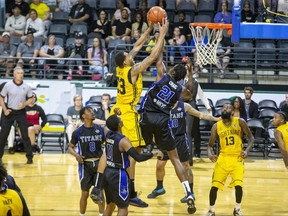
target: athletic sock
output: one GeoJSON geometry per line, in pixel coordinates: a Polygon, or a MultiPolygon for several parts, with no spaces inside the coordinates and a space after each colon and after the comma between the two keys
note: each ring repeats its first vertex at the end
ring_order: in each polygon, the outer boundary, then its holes
{"type": "Polygon", "coordinates": [[[211,206],[210,205],[209,211],[211,212],[215,212],[215,205],[211,206]]]}
{"type": "Polygon", "coordinates": [[[236,203],[235,208],[237,210],[241,209],[241,203],[236,203]]]}
{"type": "Polygon", "coordinates": [[[163,180],[157,180],[157,185],[156,190],[162,189],[163,187],[163,180]]]}
{"type": "Polygon", "coordinates": [[[189,183],[186,179],[186,181],[183,181],[182,184],[184,190],[186,194],[186,196],[190,195],[191,194],[190,185],[189,187],[189,183]]]}

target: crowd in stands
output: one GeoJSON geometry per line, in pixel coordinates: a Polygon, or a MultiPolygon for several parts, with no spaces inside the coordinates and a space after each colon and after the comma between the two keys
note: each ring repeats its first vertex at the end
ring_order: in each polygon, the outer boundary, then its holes
{"type": "MultiPolygon", "coordinates": [[[[45,78],[54,78],[71,80],[76,77],[80,78],[83,74],[87,75],[93,80],[100,80],[105,77],[109,71],[107,60],[111,50],[118,44],[133,44],[148,27],[147,18],[147,13],[150,7],[157,5],[166,10],[170,23],[169,32],[166,37],[166,43],[169,47],[165,50],[171,65],[175,64],[175,55],[179,59],[188,55],[198,58],[194,50],[191,54],[187,46],[195,46],[188,23],[195,22],[210,22],[232,24],[232,18],[231,10],[234,1],[228,0],[190,0],[157,0],[153,1],[141,0],[130,1],[126,0],[57,0],[53,1],[47,0],[13,0],[6,2],[6,17],[5,32],[0,39],[0,56],[20,58],[17,61],[13,59],[1,60],[1,67],[5,67],[5,77],[9,77],[11,68],[17,63],[22,64],[32,78],[42,78],[45,72],[45,78]],[[12,44],[18,46],[16,54],[14,48],[7,44],[12,44]],[[36,61],[35,57],[41,57],[47,60],[36,61]],[[71,60],[59,60],[59,58],[71,58],[71,60]]],[[[265,0],[265,6],[262,0],[255,1],[245,0],[242,4],[241,18],[243,22],[285,22],[286,17],[281,15],[288,15],[288,7],[286,1],[265,0]]],[[[229,35],[224,33],[224,39],[221,43],[227,49],[220,49],[218,60],[219,77],[223,79],[225,69],[228,65],[231,54],[229,35]]],[[[146,54],[144,49],[141,53],[146,55],[150,52],[157,37],[157,25],[155,25],[154,30],[147,40],[146,54]]],[[[195,65],[197,72],[208,72],[202,65],[195,65]]]]}

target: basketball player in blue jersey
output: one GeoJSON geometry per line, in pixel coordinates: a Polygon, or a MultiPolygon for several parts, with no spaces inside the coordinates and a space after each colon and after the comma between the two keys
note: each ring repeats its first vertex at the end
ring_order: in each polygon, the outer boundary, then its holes
{"type": "MultiPolygon", "coordinates": [[[[99,125],[94,124],[93,121],[95,119],[94,112],[92,108],[88,106],[81,108],[80,113],[79,111],[80,119],[85,123],[73,132],[71,140],[68,148],[68,152],[74,156],[79,164],[78,165],[78,169],[81,188],[82,192],[80,200],[80,216],[85,216],[86,209],[87,205],[87,200],[89,193],[90,188],[94,183],[96,178],[96,174],[99,160],[103,153],[103,143],[105,139],[103,128],[99,125]],[[73,150],[77,145],[77,151],[73,150]]],[[[99,216],[102,216],[104,211],[104,207],[103,203],[98,203],[99,211],[99,216]]]]}
{"type": "Polygon", "coordinates": [[[106,126],[105,130],[106,140],[105,151],[102,158],[104,158],[107,165],[104,173],[103,180],[103,186],[105,191],[107,206],[105,210],[104,215],[112,215],[116,206],[118,207],[118,215],[124,216],[128,215],[129,197],[130,199],[129,188],[129,184],[130,180],[126,170],[129,167],[130,163],[128,156],[132,157],[135,161],[140,162],[147,160],[151,158],[155,155],[157,156],[158,152],[151,153],[151,152],[139,154],[133,146],[130,140],[122,134],[123,122],[120,117],[113,113],[106,121],[106,126]],[[108,127],[109,131],[106,131],[108,127]]]}
{"type": "MultiPolygon", "coordinates": [[[[173,135],[175,140],[180,161],[181,162],[188,177],[188,180],[191,192],[194,199],[195,200],[193,189],[193,174],[189,164],[189,140],[187,136],[186,129],[186,115],[188,114],[203,119],[211,121],[217,121],[221,118],[216,118],[208,114],[205,114],[194,109],[190,104],[182,102],[183,101],[178,101],[172,109],[170,113],[170,121],[169,125],[172,130],[173,135]]],[[[169,159],[167,151],[163,151],[164,158],[160,159],[158,158],[156,166],[157,187],[152,191],[153,192],[146,197],[150,198],[155,198],[160,195],[165,194],[165,190],[163,186],[163,182],[165,174],[165,165],[169,159]]],[[[186,203],[187,201],[186,196],[180,200],[182,203],[186,203]]]]}
{"type": "Polygon", "coordinates": [[[188,100],[192,97],[191,93],[184,87],[177,83],[186,76],[186,69],[184,65],[177,64],[169,70],[167,74],[165,74],[165,67],[163,63],[163,55],[160,54],[156,63],[157,71],[156,82],[153,83],[148,90],[141,104],[141,108],[142,114],[140,123],[143,137],[146,143],[152,143],[153,137],[158,148],[162,150],[166,150],[169,157],[175,169],[177,175],[182,184],[187,197],[188,213],[192,214],[196,212],[196,208],[194,203],[194,199],[191,192],[187,176],[179,158],[176,147],[176,143],[170,128],[169,127],[171,109],[175,106],[176,102],[180,100],[180,96],[188,100]]]}
{"type": "Polygon", "coordinates": [[[222,189],[228,176],[231,175],[232,179],[232,183],[235,189],[236,204],[233,213],[234,216],[243,216],[241,209],[241,204],[243,193],[242,187],[243,183],[244,169],[244,160],[247,156],[254,142],[254,138],[245,120],[237,117],[233,117],[233,113],[234,107],[230,104],[224,104],[221,111],[222,111],[221,116],[222,120],[214,124],[211,130],[211,135],[209,140],[209,144],[207,150],[208,156],[211,161],[216,163],[215,166],[212,179],[212,185],[209,196],[210,202],[210,208],[207,216],[215,216],[215,204],[217,196],[218,189],[222,189]],[[213,146],[217,138],[219,138],[220,148],[220,152],[219,157],[213,153],[213,146]],[[243,143],[242,141],[243,133],[245,134],[248,140],[248,145],[246,149],[243,148],[243,143]]]}

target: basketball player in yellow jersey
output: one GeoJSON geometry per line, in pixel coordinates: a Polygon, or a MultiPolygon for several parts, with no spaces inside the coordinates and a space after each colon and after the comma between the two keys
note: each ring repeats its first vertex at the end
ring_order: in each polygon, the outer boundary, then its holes
{"type": "MultiPolygon", "coordinates": [[[[133,49],[129,53],[125,52],[120,52],[116,55],[115,60],[117,66],[116,71],[116,75],[118,83],[117,86],[117,95],[116,104],[112,108],[110,113],[114,113],[114,108],[120,108],[121,112],[121,117],[124,124],[122,128],[122,132],[131,142],[134,148],[135,147],[139,153],[142,150],[138,147],[145,146],[145,144],[142,138],[139,122],[139,116],[136,109],[136,106],[140,98],[142,90],[142,72],[144,71],[156,60],[163,48],[164,38],[168,30],[169,23],[167,19],[163,19],[162,24],[158,23],[159,27],[159,37],[149,56],[146,57],[142,62],[135,64],[134,58],[138,52],[139,52],[149,36],[153,28],[153,24],[149,23],[149,27],[143,35],[135,42],[133,49]]],[[[135,169],[136,161],[130,156],[130,166],[127,170],[131,181],[130,196],[130,205],[141,207],[148,207],[148,204],[139,199],[135,190],[134,182],[135,176],[135,169]]]]}
{"type": "Polygon", "coordinates": [[[277,142],[282,155],[285,166],[288,170],[288,129],[287,114],[284,112],[280,111],[280,112],[275,113],[272,122],[275,127],[277,127],[274,132],[274,137],[277,142]]]}
{"type": "Polygon", "coordinates": [[[22,195],[15,190],[8,189],[8,187],[6,183],[5,185],[5,181],[7,177],[7,171],[4,167],[1,161],[0,164],[0,215],[3,216],[9,215],[26,216],[30,216],[30,214],[28,208],[24,199],[22,195]]]}
{"type": "Polygon", "coordinates": [[[210,192],[210,208],[207,216],[215,216],[215,205],[217,194],[218,189],[222,189],[229,174],[234,181],[232,182],[235,187],[236,205],[233,212],[233,216],[242,216],[241,207],[242,196],[243,192],[242,189],[244,170],[244,161],[254,142],[254,138],[246,123],[243,119],[237,117],[233,117],[233,106],[230,104],[223,104],[221,116],[222,120],[214,124],[211,130],[211,135],[209,140],[209,144],[207,150],[209,159],[213,162],[216,162],[212,179],[212,186],[210,192]],[[213,146],[218,136],[220,144],[220,153],[218,158],[213,152],[213,146]],[[242,139],[243,131],[248,139],[248,146],[244,151],[243,146],[242,139]]]}

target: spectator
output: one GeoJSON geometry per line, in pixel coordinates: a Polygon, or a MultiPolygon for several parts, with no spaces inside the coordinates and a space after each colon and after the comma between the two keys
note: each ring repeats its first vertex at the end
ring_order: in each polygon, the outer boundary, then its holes
{"type": "Polygon", "coordinates": [[[277,11],[278,15],[276,16],[278,24],[279,23],[288,23],[288,5],[286,0],[279,0],[278,3],[277,7],[277,11]]]}
{"type": "Polygon", "coordinates": [[[50,9],[46,4],[41,1],[43,0],[32,0],[32,3],[30,5],[30,9],[32,9],[36,10],[39,18],[43,20],[43,23],[45,20],[49,20],[50,16],[50,9]]]}
{"type": "Polygon", "coordinates": [[[127,0],[117,0],[117,9],[114,14],[111,20],[111,24],[113,25],[115,20],[120,20],[122,16],[122,10],[125,9],[126,9],[127,13],[128,13],[128,17],[127,17],[129,22],[131,22],[131,12],[129,8],[129,3],[128,5],[127,0]]]}
{"type": "MultiPolygon", "coordinates": [[[[148,43],[147,47],[146,48],[146,52],[151,53],[151,52],[153,48],[156,44],[158,40],[159,36],[159,32],[157,29],[154,33],[154,35],[150,40],[148,43]]],[[[165,49],[166,42],[164,38],[164,44],[163,51],[164,53],[165,49]]]]}
{"type": "Polygon", "coordinates": [[[138,31],[137,29],[132,32],[134,33],[130,35],[133,37],[131,39],[131,44],[134,44],[141,36],[141,32],[140,34],[139,29],[138,31]]]}
{"type": "Polygon", "coordinates": [[[96,124],[103,125],[107,124],[106,123],[106,121],[110,115],[110,110],[111,110],[109,106],[111,102],[111,98],[110,94],[104,93],[103,95],[102,93],[101,103],[101,107],[97,109],[94,109],[95,119],[93,122],[96,124]]]}
{"type": "Polygon", "coordinates": [[[196,45],[197,44],[204,44],[204,45],[208,43],[208,39],[206,35],[203,35],[203,29],[201,26],[197,26],[195,30],[196,32],[196,38],[193,38],[190,43],[191,49],[191,51],[193,55],[195,63],[194,65],[193,76],[194,78],[198,78],[199,77],[199,73],[200,71],[203,73],[208,73],[208,70],[204,68],[202,64],[200,63],[196,63],[197,61],[198,56],[197,52],[196,45]],[[195,45],[195,40],[196,42],[196,44],[195,45]]]}
{"type": "Polygon", "coordinates": [[[68,58],[70,58],[67,63],[69,69],[68,74],[67,80],[72,80],[72,72],[74,68],[75,65],[77,65],[78,71],[77,69],[76,73],[81,76],[83,73],[83,66],[84,64],[82,60],[80,59],[88,57],[87,56],[87,47],[83,42],[83,33],[81,32],[76,32],[75,35],[75,43],[71,44],[68,48],[68,58]]]}
{"type": "Polygon", "coordinates": [[[231,46],[233,45],[231,42],[230,38],[225,37],[224,36],[218,46],[217,51],[217,62],[216,66],[220,71],[218,77],[222,79],[225,78],[225,70],[227,67],[230,61],[230,57],[232,53],[231,46]]]}
{"type": "Polygon", "coordinates": [[[25,109],[26,111],[26,116],[28,124],[28,135],[30,139],[32,147],[32,151],[40,153],[40,149],[36,141],[36,135],[38,135],[47,122],[47,118],[45,113],[41,106],[40,106],[36,104],[37,100],[37,97],[35,93],[31,93],[33,94],[33,98],[25,109]],[[41,125],[39,120],[41,117],[41,125]]]}
{"type": "Polygon", "coordinates": [[[143,18],[143,21],[147,23],[148,23],[147,20],[148,7],[147,0],[142,0],[141,3],[140,8],[135,12],[141,13],[143,18]]]}
{"type": "Polygon", "coordinates": [[[13,9],[15,5],[19,6],[21,11],[21,16],[22,14],[25,18],[27,16],[30,10],[29,4],[26,2],[22,0],[14,0],[10,1],[12,0],[8,1],[10,2],[7,6],[7,12],[6,17],[11,16],[13,13],[13,9]]]}
{"type": "MultiPolygon", "coordinates": [[[[25,34],[26,35],[28,31],[33,33],[33,36],[36,37],[42,37],[44,34],[44,25],[42,19],[38,18],[38,14],[36,10],[35,9],[31,9],[29,13],[29,18],[26,23],[25,34]]],[[[25,41],[26,37],[27,36],[23,36],[22,38],[21,36],[22,41],[25,41]]]]}
{"type": "Polygon", "coordinates": [[[85,3],[85,0],[78,0],[78,4],[74,5],[71,9],[70,13],[69,14],[69,22],[73,24],[74,23],[79,23],[83,22],[89,24],[90,24],[91,14],[91,9],[89,5],[85,3]]]}
{"type": "Polygon", "coordinates": [[[79,113],[81,108],[82,108],[82,100],[83,100],[82,96],[78,95],[75,95],[73,98],[74,105],[68,108],[67,112],[68,126],[66,127],[66,131],[69,143],[71,140],[71,139],[73,131],[80,127],[82,125],[82,121],[81,121],[79,113]]]}
{"type": "Polygon", "coordinates": [[[39,18],[42,19],[45,30],[45,32],[46,32],[44,36],[47,36],[47,33],[49,29],[50,23],[51,25],[50,18],[50,8],[46,5],[48,4],[43,3],[42,0],[32,0],[32,3],[30,5],[30,9],[35,9],[37,12],[39,18]]]}
{"type": "Polygon", "coordinates": [[[105,41],[106,41],[106,44],[109,44],[110,39],[120,39],[124,40],[126,44],[130,44],[131,36],[130,38],[131,30],[132,26],[130,21],[128,21],[128,12],[126,9],[122,9],[121,14],[121,19],[119,20],[115,20],[115,21],[112,26],[112,36],[107,37],[105,41]]]}
{"type": "Polygon", "coordinates": [[[280,110],[284,112],[288,115],[288,93],[286,94],[285,95],[285,103],[284,103],[281,105],[280,110]]]}
{"type": "Polygon", "coordinates": [[[194,5],[195,11],[199,10],[198,9],[198,0],[176,0],[176,10],[178,6],[182,1],[187,1],[185,2],[191,1],[194,5]]]}
{"type": "Polygon", "coordinates": [[[22,15],[21,14],[21,9],[19,5],[15,5],[13,8],[13,15],[7,19],[6,23],[5,24],[5,31],[9,32],[11,36],[15,36],[19,37],[23,36],[25,28],[26,22],[26,18],[22,15]]]}
{"type": "Polygon", "coordinates": [[[132,31],[131,35],[134,35],[134,31],[137,30],[140,32],[140,35],[145,32],[148,28],[148,26],[146,22],[144,22],[142,14],[140,12],[136,12],[135,15],[134,23],[132,25],[132,31]]]}
{"type": "Polygon", "coordinates": [[[29,30],[26,36],[25,42],[22,42],[18,47],[17,52],[18,64],[19,64],[25,68],[28,68],[32,78],[36,78],[36,59],[34,58],[38,57],[38,55],[40,48],[40,44],[35,42],[34,39],[33,32],[29,30]]]}
{"type": "Polygon", "coordinates": [[[243,5],[243,8],[241,12],[241,22],[255,22],[256,20],[256,18],[254,14],[251,10],[250,7],[250,3],[249,1],[245,1],[243,5]]]}
{"type": "Polygon", "coordinates": [[[275,13],[277,8],[277,0],[264,0],[265,2],[265,6],[267,7],[264,7],[263,2],[263,0],[256,0],[256,4],[258,9],[257,12],[258,10],[258,15],[262,16],[266,13],[267,15],[267,10],[265,9],[268,9],[273,12],[275,13]],[[258,5],[257,3],[258,1],[258,5]]]}
{"type": "Polygon", "coordinates": [[[14,64],[14,59],[8,58],[11,57],[15,57],[16,55],[16,50],[17,50],[16,46],[10,43],[10,34],[7,32],[3,32],[2,35],[3,42],[1,43],[0,44],[0,66],[2,67],[6,67],[6,71],[5,76],[6,78],[10,77],[10,74],[13,68],[14,64]]]}
{"type": "Polygon", "coordinates": [[[245,87],[244,90],[245,99],[243,101],[244,103],[247,116],[247,120],[254,118],[258,118],[258,104],[254,101],[251,98],[253,94],[254,91],[252,87],[245,87]]]}
{"type": "Polygon", "coordinates": [[[77,4],[78,0],[57,0],[58,2],[58,8],[56,8],[56,11],[60,11],[69,13],[71,12],[71,8],[76,4],[77,4]]]}
{"type": "Polygon", "coordinates": [[[175,55],[176,57],[176,51],[180,52],[181,58],[185,57],[187,55],[187,51],[186,49],[187,43],[185,35],[181,34],[180,29],[177,27],[174,28],[174,29],[172,38],[168,40],[169,45],[171,45],[168,48],[169,58],[171,65],[174,65],[175,55]]]}
{"type": "Polygon", "coordinates": [[[224,1],[222,2],[221,11],[219,12],[217,12],[214,18],[214,22],[217,23],[231,24],[232,22],[232,15],[231,13],[227,11],[228,7],[228,1],[224,1]]]}
{"type": "MultiPolygon", "coordinates": [[[[178,18],[179,20],[173,24],[172,23],[172,28],[169,28],[172,30],[173,29],[176,27],[178,27],[180,30],[181,34],[186,36],[187,42],[191,40],[192,36],[191,31],[189,27],[189,23],[187,22],[185,22],[185,12],[183,11],[178,11],[178,18]]],[[[174,33],[171,31],[170,32],[169,34],[171,35],[174,33]]]]}
{"type": "Polygon", "coordinates": [[[92,24],[91,29],[92,29],[90,34],[89,34],[88,38],[92,38],[99,37],[103,39],[105,39],[109,36],[111,35],[111,24],[109,20],[108,19],[108,15],[106,11],[104,10],[100,10],[98,16],[98,20],[92,24]]]}
{"type": "Polygon", "coordinates": [[[64,60],[60,59],[63,58],[65,53],[63,47],[60,47],[62,46],[56,44],[56,39],[54,35],[49,35],[48,40],[48,44],[41,47],[39,52],[39,56],[47,59],[45,60],[39,60],[39,66],[41,70],[45,69],[47,79],[48,78],[53,78],[56,73],[58,78],[59,79],[63,79],[63,72],[64,60]],[[58,59],[53,59],[49,60],[49,58],[56,58],[58,59]]]}
{"type": "Polygon", "coordinates": [[[8,175],[7,171],[3,165],[3,164],[0,160],[0,201],[1,199],[0,206],[0,211],[1,215],[13,215],[26,216],[30,216],[30,213],[25,200],[21,193],[22,192],[17,191],[20,190],[15,183],[15,186],[17,190],[12,189],[9,188],[8,185],[12,186],[11,185],[9,180],[14,177],[8,175]]]}
{"type": "Polygon", "coordinates": [[[238,117],[244,119],[247,123],[247,114],[246,112],[244,103],[242,99],[240,98],[242,97],[237,96],[233,98],[231,103],[234,108],[233,117],[238,117]]]}
{"type": "Polygon", "coordinates": [[[156,3],[156,5],[164,9],[165,10],[167,6],[166,0],[157,0],[156,3]]]}
{"type": "Polygon", "coordinates": [[[108,66],[107,57],[107,51],[102,46],[101,40],[99,38],[95,37],[93,40],[93,47],[89,48],[87,52],[88,57],[89,69],[92,73],[92,80],[98,80],[104,77],[104,75],[108,73],[108,71],[107,64],[108,66]],[[98,75],[100,74],[101,76],[98,75]]]}

